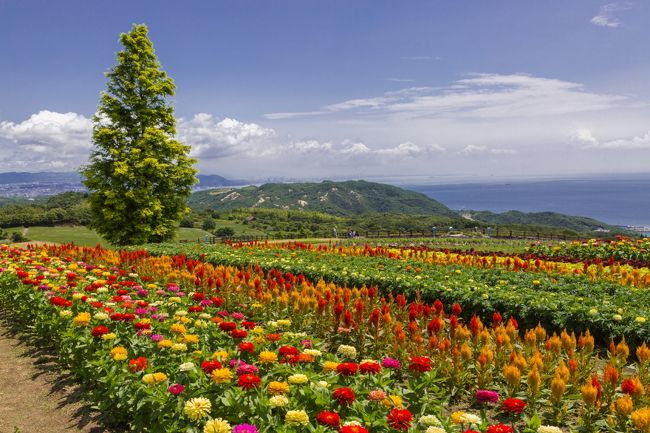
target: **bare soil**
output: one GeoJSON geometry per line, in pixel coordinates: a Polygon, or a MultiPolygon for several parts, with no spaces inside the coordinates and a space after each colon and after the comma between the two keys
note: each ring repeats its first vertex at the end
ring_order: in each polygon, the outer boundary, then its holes
{"type": "Polygon", "coordinates": [[[96,416],[83,399],[84,391],[67,372],[62,372],[57,365],[55,355],[32,345],[27,337],[10,329],[6,312],[0,311],[0,327],[0,403],[0,433],[110,433],[96,423],[96,416]]]}

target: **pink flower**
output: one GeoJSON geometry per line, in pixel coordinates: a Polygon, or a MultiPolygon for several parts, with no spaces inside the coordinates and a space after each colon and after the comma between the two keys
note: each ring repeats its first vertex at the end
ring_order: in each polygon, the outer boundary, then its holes
{"type": "Polygon", "coordinates": [[[480,404],[489,403],[497,403],[499,399],[499,396],[497,392],[488,390],[477,390],[475,394],[476,401],[480,404]]]}
{"type": "Polygon", "coordinates": [[[185,389],[185,386],[181,384],[174,384],[168,387],[168,392],[175,396],[177,396],[182,393],[185,389]]]}

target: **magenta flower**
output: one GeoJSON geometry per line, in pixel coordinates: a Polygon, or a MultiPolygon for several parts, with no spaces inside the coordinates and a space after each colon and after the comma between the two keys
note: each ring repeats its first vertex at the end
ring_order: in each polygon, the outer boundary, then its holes
{"type": "Polygon", "coordinates": [[[259,433],[259,432],[255,425],[247,424],[239,424],[235,426],[234,425],[232,432],[233,433],[259,433]]]}
{"type": "Polygon", "coordinates": [[[185,390],[185,386],[181,384],[174,384],[168,387],[168,391],[173,395],[176,396],[180,394],[185,390]]]}
{"type": "Polygon", "coordinates": [[[243,374],[256,374],[260,371],[259,370],[255,365],[244,363],[242,362],[238,367],[235,373],[239,376],[243,374]]]}
{"type": "Polygon", "coordinates": [[[233,319],[237,320],[241,320],[245,318],[245,315],[243,313],[239,312],[235,312],[231,315],[233,319]]]}
{"type": "Polygon", "coordinates": [[[387,357],[382,360],[382,366],[386,368],[394,369],[398,369],[401,367],[401,363],[396,359],[387,357]]]}
{"type": "Polygon", "coordinates": [[[477,390],[475,394],[475,399],[479,404],[490,403],[494,404],[498,402],[499,398],[499,394],[495,391],[485,390],[477,390]]]}

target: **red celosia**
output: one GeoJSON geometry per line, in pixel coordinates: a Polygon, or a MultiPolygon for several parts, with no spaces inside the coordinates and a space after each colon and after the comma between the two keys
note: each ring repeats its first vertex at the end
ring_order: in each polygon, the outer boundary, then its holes
{"type": "Polygon", "coordinates": [[[413,418],[411,412],[407,409],[402,409],[394,408],[387,416],[388,425],[395,429],[404,431],[410,429],[413,418]]]}
{"type": "Polygon", "coordinates": [[[432,370],[431,359],[427,357],[411,357],[410,362],[409,368],[413,371],[422,372],[426,372],[432,370]]]}
{"type": "Polygon", "coordinates": [[[621,388],[622,392],[629,395],[633,395],[635,392],[636,387],[634,381],[630,379],[624,379],[621,385],[621,388]]]}
{"type": "Polygon", "coordinates": [[[241,374],[238,379],[238,385],[244,389],[249,389],[259,387],[261,381],[260,377],[253,374],[241,374]]]}
{"type": "Polygon", "coordinates": [[[520,414],[524,410],[526,406],[526,402],[520,399],[511,397],[506,399],[502,402],[502,409],[506,412],[512,414],[520,414]]]}
{"type": "Polygon", "coordinates": [[[340,427],[340,419],[339,415],[335,412],[324,410],[317,415],[316,419],[319,424],[331,427],[340,427]]]}
{"type": "Polygon", "coordinates": [[[332,395],[339,404],[343,406],[347,406],[351,404],[355,400],[355,396],[354,391],[350,388],[344,387],[335,389],[332,395]]]}
{"type": "Polygon", "coordinates": [[[343,376],[349,376],[354,375],[357,371],[357,364],[353,362],[345,362],[339,364],[336,369],[339,374],[343,376]]]}

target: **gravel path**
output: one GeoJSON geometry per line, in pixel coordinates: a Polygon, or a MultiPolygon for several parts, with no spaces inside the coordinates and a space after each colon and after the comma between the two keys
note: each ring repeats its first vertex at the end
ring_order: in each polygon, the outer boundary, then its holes
{"type": "MultiPolygon", "coordinates": [[[[7,326],[7,322],[0,321],[0,403],[0,433],[103,433],[108,431],[101,428],[95,423],[91,412],[82,399],[82,391],[68,374],[57,371],[54,355],[37,349],[27,344],[24,336],[12,334],[7,326]]],[[[0,310],[0,317],[5,316],[0,310]]]]}

